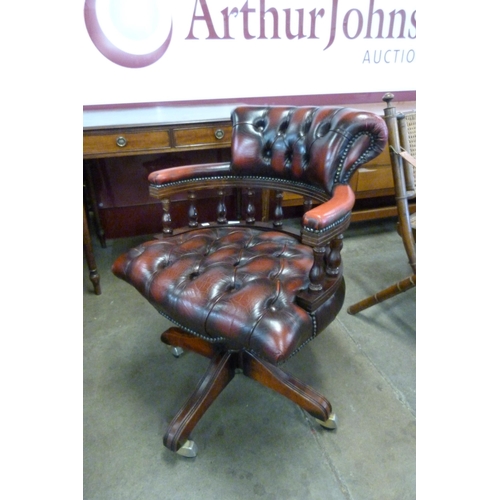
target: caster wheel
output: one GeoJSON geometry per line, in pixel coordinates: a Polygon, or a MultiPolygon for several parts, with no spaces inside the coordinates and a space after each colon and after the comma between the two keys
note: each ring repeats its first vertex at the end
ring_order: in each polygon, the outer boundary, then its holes
{"type": "Polygon", "coordinates": [[[171,349],[171,351],[174,357],[179,358],[183,353],[184,352],[182,348],[180,347],[172,346],[171,349]]]}
{"type": "Polygon", "coordinates": [[[177,452],[177,454],[178,454],[185,457],[190,458],[196,457],[198,450],[197,446],[194,441],[190,440],[187,440],[184,444],[177,452]]]}
{"type": "Polygon", "coordinates": [[[326,421],[324,421],[317,419],[316,420],[320,425],[326,429],[330,430],[334,430],[337,429],[337,421],[336,414],[332,413],[326,421]]]}

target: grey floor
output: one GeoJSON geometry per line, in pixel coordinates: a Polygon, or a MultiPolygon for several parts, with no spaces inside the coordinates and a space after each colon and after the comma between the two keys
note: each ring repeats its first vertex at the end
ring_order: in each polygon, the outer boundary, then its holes
{"type": "Polygon", "coordinates": [[[348,305],[408,275],[410,270],[393,220],[352,224],[345,236],[343,255],[347,288],[345,305],[334,323],[285,365],[284,369],[317,389],[330,399],[338,418],[338,430],[328,431],[317,425],[310,416],[288,400],[238,374],[204,416],[192,434],[200,452],[195,459],[184,458],[162,447],[162,437],[167,425],[205,370],[209,361],[190,352],[176,359],[158,338],[169,325],[134,289],[111,274],[110,264],[122,252],[145,238],[108,240],[106,249],[94,245],[102,286],[102,296],[93,295],[85,261],[83,266],[84,348],[84,496],[86,500],[224,499],[331,500],[400,500],[416,498],[416,396],[415,392],[416,294],[414,289],[355,316],[347,315],[348,305]]]}

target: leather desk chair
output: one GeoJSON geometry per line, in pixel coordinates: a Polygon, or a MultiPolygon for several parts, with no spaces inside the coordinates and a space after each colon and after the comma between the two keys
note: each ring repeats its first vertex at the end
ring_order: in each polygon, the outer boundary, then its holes
{"type": "Polygon", "coordinates": [[[176,349],[189,349],[211,359],[206,373],[191,396],[170,423],[164,438],[164,446],[184,456],[196,456],[197,449],[191,437],[194,427],[211,404],[233,377],[236,370],[287,397],[314,417],[326,428],[336,428],[335,415],[328,400],[313,389],[283,371],[280,366],[328,326],[334,319],[343,305],[345,287],[341,262],[342,235],[349,225],[354,196],[348,182],[355,169],[379,154],[387,143],[387,129],[383,119],[375,114],[340,107],[247,107],[233,110],[232,158],[230,162],[169,168],[150,173],[150,195],[163,201],[163,235],[131,250],[114,261],[113,272],[132,285],[166,318],[175,325],[162,333],[161,340],[176,349]],[[284,189],[321,203],[303,215],[301,230],[285,227],[279,200],[284,189]],[[276,189],[278,202],[273,223],[255,222],[254,189],[276,189]],[[215,187],[220,195],[213,222],[198,222],[196,191],[215,187]],[[225,197],[229,188],[246,189],[248,202],[243,218],[235,224],[227,220],[225,197]],[[176,230],[170,211],[170,197],[188,190],[189,208],[185,227],[176,230]]]}

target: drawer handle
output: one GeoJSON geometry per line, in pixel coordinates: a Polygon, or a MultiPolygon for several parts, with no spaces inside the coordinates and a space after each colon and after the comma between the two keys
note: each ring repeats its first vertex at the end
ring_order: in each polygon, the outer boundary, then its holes
{"type": "Polygon", "coordinates": [[[121,148],[126,146],[127,145],[127,141],[125,137],[121,136],[118,136],[116,140],[116,145],[121,148]]]}
{"type": "Polygon", "coordinates": [[[218,129],[215,131],[215,135],[216,139],[220,140],[223,139],[223,138],[225,134],[223,130],[222,129],[218,129]]]}

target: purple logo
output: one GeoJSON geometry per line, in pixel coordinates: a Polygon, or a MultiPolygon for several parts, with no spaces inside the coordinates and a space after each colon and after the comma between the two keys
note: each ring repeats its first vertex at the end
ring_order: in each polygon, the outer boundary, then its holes
{"type": "Polygon", "coordinates": [[[118,65],[129,68],[143,68],[156,62],[164,55],[170,43],[172,35],[172,19],[169,11],[168,2],[156,0],[85,0],[84,11],[85,24],[89,35],[96,48],[109,60],[118,65]],[[168,37],[164,37],[168,31],[168,37]]]}

